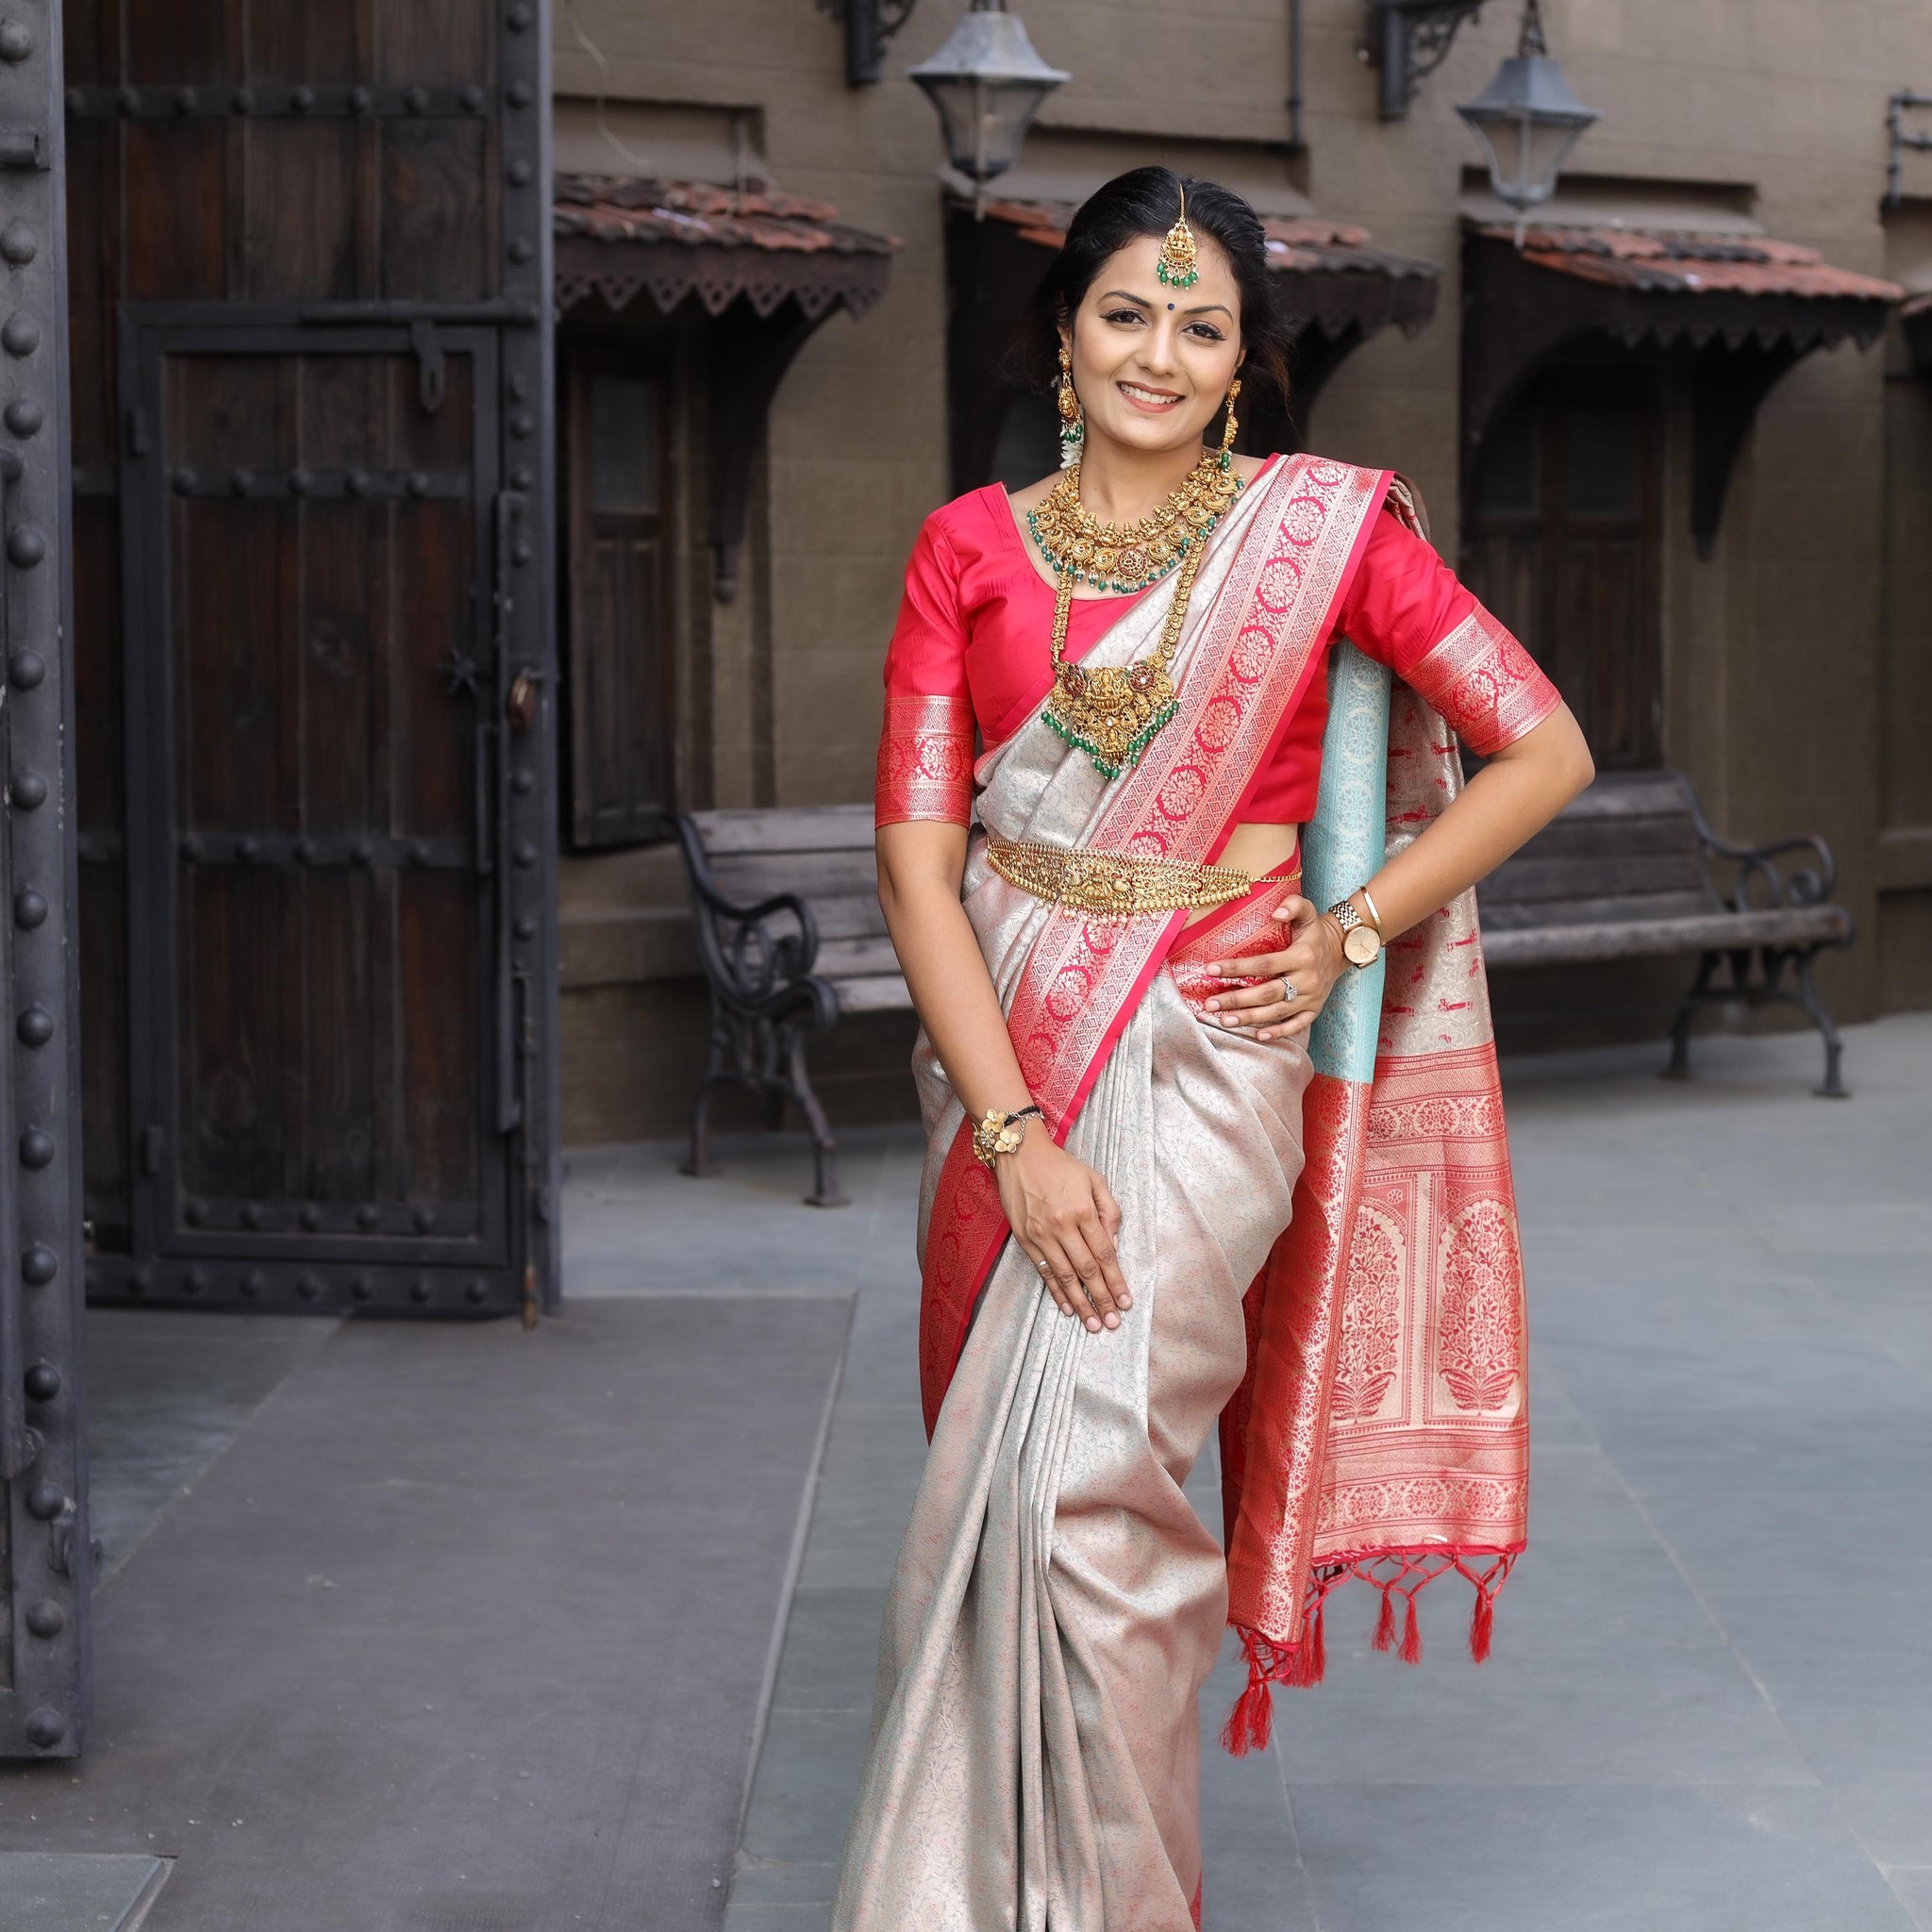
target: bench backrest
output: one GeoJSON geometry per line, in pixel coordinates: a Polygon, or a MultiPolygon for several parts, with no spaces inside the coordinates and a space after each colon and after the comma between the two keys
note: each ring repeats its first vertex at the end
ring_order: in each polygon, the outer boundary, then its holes
{"type": "Polygon", "coordinates": [[[1706,912],[1718,907],[1701,854],[1689,782],[1680,773],[1661,772],[1603,774],[1588,790],[1477,889],[1484,929],[1501,931],[1551,925],[1605,924],[1706,912]]]}
{"type": "Polygon", "coordinates": [[[865,805],[698,811],[690,815],[701,838],[715,887],[726,899],[747,906],[776,892],[792,891],[809,904],[822,942],[813,972],[830,980],[897,972],[877,897],[873,806],[865,805]]]}
{"type": "MultiPolygon", "coordinates": [[[[1702,858],[1688,781],[1676,772],[1607,773],[1478,889],[1484,927],[1497,931],[1558,924],[1611,923],[1707,911],[1718,906],[1702,858]]],[[[692,814],[717,891],[741,906],[780,891],[793,891],[810,904],[822,941],[815,972],[831,980],[896,972],[876,894],[873,808],[868,805],[700,811],[692,814]]]]}

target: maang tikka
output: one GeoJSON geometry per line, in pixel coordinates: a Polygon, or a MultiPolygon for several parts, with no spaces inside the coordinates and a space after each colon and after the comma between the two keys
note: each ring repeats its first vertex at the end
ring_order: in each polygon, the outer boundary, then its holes
{"type": "Polygon", "coordinates": [[[1187,221],[1184,185],[1180,190],[1180,208],[1178,218],[1164,238],[1157,264],[1158,278],[1164,286],[1187,291],[1199,281],[1195,241],[1187,221]]]}

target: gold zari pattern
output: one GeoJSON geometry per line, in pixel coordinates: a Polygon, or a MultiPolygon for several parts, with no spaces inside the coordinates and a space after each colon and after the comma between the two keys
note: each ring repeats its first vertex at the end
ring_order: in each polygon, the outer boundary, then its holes
{"type": "Polygon", "coordinates": [[[1238,868],[1161,859],[990,837],[987,847],[988,861],[1000,876],[1038,898],[1094,916],[1122,918],[1210,908],[1245,896],[1257,881],[1238,868]]]}

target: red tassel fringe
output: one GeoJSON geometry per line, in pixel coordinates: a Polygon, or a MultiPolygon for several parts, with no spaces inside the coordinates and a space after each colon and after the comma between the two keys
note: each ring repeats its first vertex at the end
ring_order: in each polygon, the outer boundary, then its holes
{"type": "Polygon", "coordinates": [[[1250,1628],[1236,1625],[1249,1667],[1248,1682],[1229,1714],[1220,1738],[1224,1749],[1237,1757],[1268,1746],[1272,1736],[1272,1687],[1277,1683],[1304,1689],[1321,1682],[1325,1673],[1325,1603],[1330,1592],[1352,1576],[1374,1586],[1380,1593],[1380,1607],[1372,1641],[1373,1649],[1385,1652],[1396,1647],[1394,1597],[1403,1596],[1405,1607],[1399,1655],[1407,1664],[1420,1663],[1423,1648],[1417,1597],[1437,1577],[1453,1570],[1472,1584],[1475,1596],[1469,1635],[1470,1657],[1478,1664],[1488,1661],[1491,1646],[1494,1600],[1514,1563],[1516,1553],[1457,1552],[1438,1548],[1360,1558],[1352,1563],[1319,1566],[1309,1579],[1299,1633],[1294,1641],[1283,1645],[1250,1628]]]}

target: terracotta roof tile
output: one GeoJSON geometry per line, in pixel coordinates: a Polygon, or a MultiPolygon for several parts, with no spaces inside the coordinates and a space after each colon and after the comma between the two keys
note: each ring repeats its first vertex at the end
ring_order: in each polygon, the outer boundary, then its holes
{"type": "MultiPolygon", "coordinates": [[[[1894,304],[1905,291],[1893,283],[1831,266],[1816,249],[1767,238],[1704,234],[1680,234],[1612,228],[1530,225],[1521,249],[1525,261],[1585,280],[1653,292],[1694,294],[1713,293],[1865,300],[1894,304]]],[[[1514,241],[1514,227],[1505,225],[1481,225],[1476,231],[1494,240],[1514,241]]]]}
{"type": "Polygon", "coordinates": [[[769,189],[738,191],[704,183],[561,174],[555,177],[553,220],[558,248],[558,298],[565,309],[595,291],[613,308],[621,308],[642,287],[667,313],[694,291],[713,315],[741,294],[763,315],[794,297],[813,315],[837,303],[860,315],[883,291],[890,258],[900,248],[899,239],[842,223],[834,205],[769,189]]]}
{"type": "Polygon", "coordinates": [[[558,235],[585,235],[607,242],[646,242],[805,252],[891,255],[901,245],[897,239],[840,223],[834,205],[770,190],[736,191],[708,184],[562,174],[556,177],[555,223],[558,235]]]}

